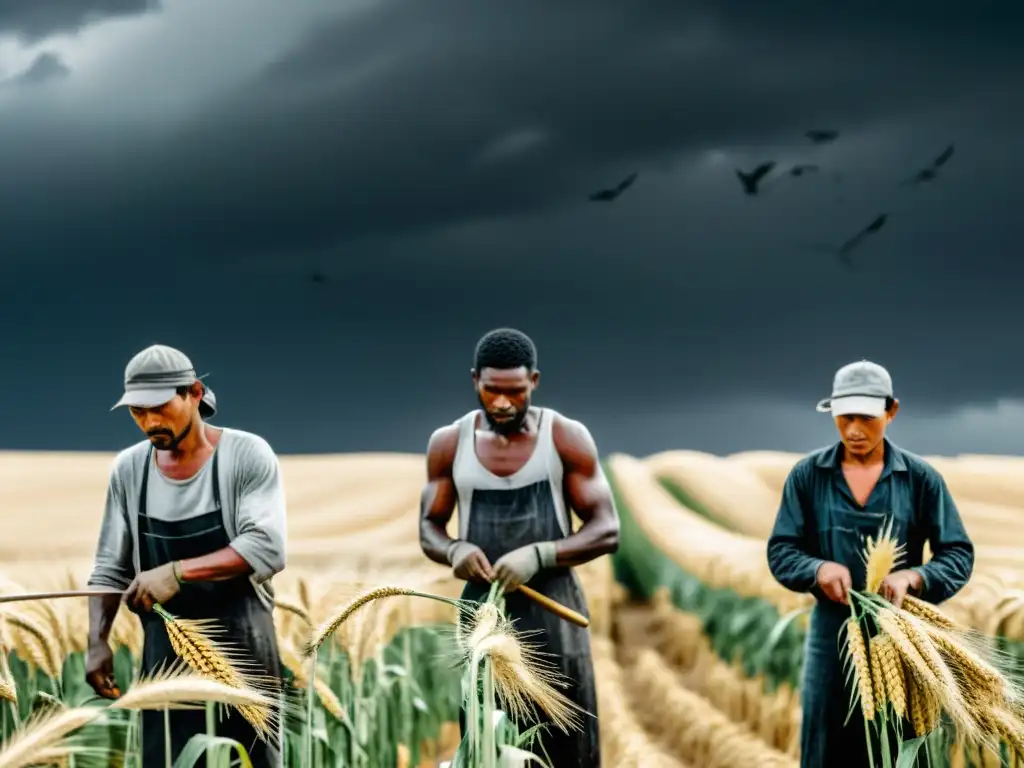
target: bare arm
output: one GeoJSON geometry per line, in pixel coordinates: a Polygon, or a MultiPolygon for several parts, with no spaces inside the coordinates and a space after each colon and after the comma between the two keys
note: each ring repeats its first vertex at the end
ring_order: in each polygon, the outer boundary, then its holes
{"type": "Polygon", "coordinates": [[[109,635],[121,602],[121,595],[115,594],[89,597],[89,629],[88,638],[90,647],[96,645],[106,645],[109,641],[109,635]]]}
{"type": "MultiPolygon", "coordinates": [[[[131,535],[128,527],[124,489],[116,465],[111,469],[106,496],[106,504],[92,573],[87,584],[94,588],[123,590],[130,585],[134,569],[131,535]]],[[[85,665],[86,681],[98,695],[111,700],[120,696],[113,674],[113,653],[109,643],[109,636],[122,599],[119,594],[89,597],[89,614],[88,643],[85,665]]]]}
{"type": "Polygon", "coordinates": [[[435,430],[430,439],[427,451],[427,482],[423,489],[421,497],[420,544],[423,552],[431,560],[442,565],[449,565],[448,551],[454,541],[447,534],[446,528],[455,510],[457,495],[452,472],[458,440],[458,425],[451,425],[435,430]]]}
{"type": "Polygon", "coordinates": [[[237,576],[253,574],[254,569],[233,547],[228,546],[202,556],[180,561],[178,568],[178,576],[182,582],[200,582],[228,580],[237,576]]]}
{"type": "Polygon", "coordinates": [[[563,486],[570,505],[582,522],[581,529],[556,543],[556,566],[576,566],[617,551],[619,543],[619,520],[612,493],[601,465],[596,444],[588,429],[580,422],[561,417],[552,425],[555,445],[563,464],[563,486]]]}

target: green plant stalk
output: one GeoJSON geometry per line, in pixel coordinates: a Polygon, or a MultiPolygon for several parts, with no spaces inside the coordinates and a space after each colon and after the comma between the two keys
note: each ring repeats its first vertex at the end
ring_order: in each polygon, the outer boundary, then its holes
{"type": "Polygon", "coordinates": [[[889,744],[889,738],[888,719],[885,711],[885,707],[879,707],[879,714],[881,719],[880,732],[880,739],[882,752],[883,766],[886,768],[893,768],[894,765],[889,744]]]}
{"type": "MultiPolygon", "coordinates": [[[[214,738],[216,734],[216,722],[214,714],[215,712],[213,702],[207,702],[205,706],[206,724],[206,733],[209,738],[214,738]]],[[[215,764],[215,756],[209,748],[206,752],[206,762],[207,768],[218,768],[215,764]]]]}
{"type": "Polygon", "coordinates": [[[312,654],[309,678],[307,687],[306,706],[305,741],[305,765],[313,766],[313,713],[314,685],[316,677],[317,669],[318,650],[315,649],[312,654]]]}
{"type": "Polygon", "coordinates": [[[492,665],[489,657],[483,660],[484,665],[483,676],[483,729],[482,733],[483,761],[484,768],[496,768],[495,719],[495,696],[492,665]]]}
{"type": "MultiPolygon", "coordinates": [[[[357,696],[348,671],[348,657],[341,645],[334,652],[336,667],[327,683],[347,707],[340,723],[327,717],[329,743],[315,733],[314,765],[326,768],[365,768],[392,763],[397,745],[395,736],[403,726],[402,712],[411,710],[417,719],[413,731],[416,744],[422,739],[436,740],[441,723],[456,720],[463,702],[459,692],[459,678],[467,669],[454,670],[444,659],[448,656],[449,628],[416,626],[407,628],[408,652],[400,640],[390,642],[383,657],[372,661],[375,671],[366,670],[361,678],[366,689],[363,696],[357,696]],[[352,703],[358,699],[365,716],[362,722],[364,751],[355,744],[352,715],[356,710],[352,703]],[[382,681],[381,690],[376,696],[370,686],[375,677],[382,681]],[[388,661],[407,670],[384,671],[388,661]],[[407,704],[404,711],[399,703],[403,696],[415,704],[407,704]]],[[[124,768],[142,768],[139,759],[142,736],[137,725],[138,710],[126,713],[127,721],[110,722],[110,728],[119,730],[105,739],[125,755],[124,768]]],[[[305,761],[304,702],[301,698],[286,724],[283,748],[286,768],[309,768],[305,761]]],[[[50,687],[15,654],[12,659],[21,706],[28,707],[26,692],[36,686],[50,687]]],[[[88,693],[68,667],[64,692],[68,702],[88,693]]],[[[207,751],[218,768],[228,755],[221,739],[217,740],[207,751]]],[[[15,731],[15,722],[20,722],[20,708],[8,702],[12,722],[7,724],[8,737],[15,731]]],[[[515,736],[514,730],[506,726],[495,737],[498,744],[515,736]]],[[[314,695],[314,727],[325,712],[314,695]]],[[[138,677],[126,669],[125,688],[129,690],[138,677]]],[[[79,767],[84,768],[86,761],[76,759],[79,767]]],[[[478,768],[475,760],[468,768],[478,768]]],[[[466,744],[461,751],[466,758],[466,744]]],[[[104,741],[103,732],[96,733],[104,741]]],[[[476,696],[480,699],[479,685],[476,696]]]]}
{"type": "Polygon", "coordinates": [[[164,734],[165,746],[165,768],[173,768],[171,731],[170,722],[169,708],[165,707],[163,711],[164,734]]]}
{"type": "Polygon", "coordinates": [[[406,674],[402,680],[400,692],[400,710],[401,740],[409,747],[413,764],[419,763],[419,745],[413,737],[415,723],[414,719],[416,715],[411,705],[410,686],[409,676],[412,668],[411,643],[408,633],[403,633],[401,640],[403,664],[406,674]]]}
{"type": "Polygon", "coordinates": [[[467,722],[470,734],[468,758],[473,759],[479,759],[481,747],[481,718],[479,694],[479,668],[480,660],[478,652],[473,653],[468,673],[469,680],[468,691],[469,702],[467,722]]]}

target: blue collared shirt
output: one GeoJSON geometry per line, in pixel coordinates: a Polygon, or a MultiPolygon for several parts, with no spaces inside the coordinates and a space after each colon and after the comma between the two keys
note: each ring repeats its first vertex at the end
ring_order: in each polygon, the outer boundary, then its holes
{"type": "Polygon", "coordinates": [[[885,438],[883,470],[864,507],[855,500],[842,471],[843,446],[841,442],[807,455],[794,466],[786,480],[774,528],[766,546],[769,566],[777,581],[791,591],[808,592],[823,600],[816,584],[817,569],[826,561],[840,562],[851,570],[854,589],[863,589],[864,564],[851,554],[864,548],[857,534],[877,535],[877,530],[865,531],[865,526],[885,515],[893,519],[893,533],[905,547],[905,555],[896,568],[911,568],[922,575],[923,586],[920,597],[933,604],[943,602],[960,591],[972,575],[975,549],[967,534],[954,501],[940,473],[922,458],[901,449],[885,438]],[[928,542],[933,556],[927,564],[922,564],[924,542],[928,542]]]}

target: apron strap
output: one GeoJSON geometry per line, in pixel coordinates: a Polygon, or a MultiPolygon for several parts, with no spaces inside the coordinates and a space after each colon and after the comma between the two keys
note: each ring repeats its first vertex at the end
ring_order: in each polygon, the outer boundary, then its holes
{"type": "Polygon", "coordinates": [[[148,482],[150,469],[150,465],[153,460],[154,449],[151,443],[148,448],[142,475],[140,494],[138,505],[138,515],[142,517],[147,516],[147,508],[148,482]]]}
{"type": "Polygon", "coordinates": [[[212,483],[212,494],[216,509],[222,509],[220,492],[219,469],[219,443],[214,449],[212,460],[212,465],[211,470],[213,474],[212,483]]]}

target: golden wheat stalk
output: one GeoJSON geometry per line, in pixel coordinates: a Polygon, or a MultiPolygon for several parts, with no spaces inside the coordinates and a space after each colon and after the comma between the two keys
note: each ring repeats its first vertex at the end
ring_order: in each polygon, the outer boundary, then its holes
{"type": "Polygon", "coordinates": [[[988,662],[966,642],[966,638],[930,625],[924,625],[924,630],[933,642],[942,661],[953,673],[963,687],[986,699],[990,698],[1001,701],[1013,697],[1010,682],[996,667],[988,662]]]}
{"type": "Polygon", "coordinates": [[[927,623],[946,630],[957,630],[959,626],[934,606],[922,600],[911,595],[906,595],[900,607],[906,612],[927,623]]]}
{"type": "Polygon", "coordinates": [[[934,730],[939,725],[940,707],[931,687],[924,681],[917,667],[909,667],[907,677],[907,690],[909,719],[914,730],[915,736],[923,736],[934,730]]]}
{"type": "MultiPolygon", "coordinates": [[[[271,691],[279,684],[278,680],[269,676],[252,674],[245,669],[250,663],[235,649],[217,642],[210,637],[217,630],[212,622],[175,618],[159,606],[153,607],[164,620],[169,642],[176,655],[198,674],[238,689],[250,689],[258,692],[271,691]]],[[[249,722],[260,737],[266,740],[276,725],[276,708],[269,706],[245,704],[236,707],[242,716],[249,722]]]]}
{"type": "Polygon", "coordinates": [[[314,653],[357,611],[364,606],[382,598],[403,596],[429,599],[460,607],[461,601],[423,592],[409,588],[396,586],[381,586],[358,595],[339,610],[328,616],[312,633],[312,638],[303,649],[303,655],[307,657],[314,653]]]}
{"type": "Polygon", "coordinates": [[[902,663],[891,638],[887,635],[881,634],[872,639],[873,653],[878,662],[876,666],[880,668],[884,686],[884,695],[896,715],[900,718],[906,717],[907,706],[906,676],[902,663]]]}
{"type": "Polygon", "coordinates": [[[376,600],[388,597],[403,596],[409,596],[417,594],[414,590],[400,587],[385,586],[373,589],[358,596],[336,613],[325,620],[313,631],[311,640],[303,650],[303,655],[308,657],[317,651],[352,614],[362,607],[376,600]]]}
{"type": "Polygon", "coordinates": [[[0,754],[0,768],[26,768],[39,765],[45,761],[52,763],[53,758],[72,750],[71,745],[66,744],[66,739],[74,732],[87,725],[103,713],[104,709],[93,707],[80,707],[68,709],[49,709],[44,713],[29,718],[24,727],[8,740],[0,754]]]}
{"type": "MultiPolygon", "coordinates": [[[[308,688],[310,675],[306,668],[307,661],[287,642],[280,642],[279,647],[279,652],[282,664],[291,672],[295,687],[300,690],[308,688]]],[[[338,697],[321,677],[315,675],[313,683],[313,689],[325,710],[338,720],[344,720],[345,716],[344,710],[338,697]]],[[[311,659],[308,663],[312,664],[311,659]]]]}
{"type": "Polygon", "coordinates": [[[3,612],[6,618],[5,627],[7,631],[10,645],[17,655],[37,668],[53,679],[60,677],[63,664],[61,653],[56,641],[50,637],[51,630],[33,614],[9,609],[3,612]]]}
{"type": "Polygon", "coordinates": [[[846,645],[848,659],[851,663],[860,701],[860,706],[865,720],[870,721],[874,719],[876,708],[872,684],[872,676],[869,666],[864,638],[858,621],[852,617],[846,621],[846,645]]]}
{"type": "Polygon", "coordinates": [[[313,623],[306,609],[297,603],[291,601],[283,597],[275,597],[274,603],[275,607],[287,612],[299,618],[307,625],[312,626],[313,623]]]}
{"type": "Polygon", "coordinates": [[[137,680],[125,694],[111,704],[111,708],[130,710],[155,710],[201,708],[207,701],[236,707],[269,708],[273,706],[273,702],[269,697],[250,688],[234,686],[195,672],[182,661],[163,670],[137,680]]]}
{"type": "Polygon", "coordinates": [[[8,701],[12,703],[17,704],[18,701],[16,688],[13,682],[5,675],[0,677],[0,701],[8,701]]]}
{"type": "Polygon", "coordinates": [[[16,686],[9,668],[8,656],[9,650],[5,638],[5,617],[0,613],[0,701],[7,701],[17,704],[18,700],[16,686]]]}
{"type": "Polygon", "coordinates": [[[877,542],[871,537],[867,538],[866,547],[861,559],[865,560],[866,580],[866,592],[873,594],[878,592],[883,581],[893,570],[902,559],[905,553],[905,546],[900,544],[892,534],[893,519],[889,518],[880,528],[877,542]]]}
{"type": "Polygon", "coordinates": [[[886,685],[883,665],[881,659],[881,635],[876,635],[870,639],[867,649],[867,655],[869,662],[874,699],[875,711],[879,713],[883,713],[888,702],[886,685]]]}
{"type": "Polygon", "coordinates": [[[471,614],[467,634],[461,631],[458,636],[458,641],[468,662],[473,649],[480,645],[483,639],[498,629],[500,623],[508,624],[502,621],[502,617],[496,605],[492,603],[483,603],[471,614]]]}
{"type": "Polygon", "coordinates": [[[978,723],[969,708],[962,691],[952,673],[942,662],[937,650],[932,642],[922,630],[918,619],[887,607],[878,611],[877,620],[882,631],[891,637],[905,667],[911,672],[918,687],[926,693],[930,714],[932,707],[931,702],[948,713],[963,738],[976,739],[979,735],[978,723]]]}
{"type": "Polygon", "coordinates": [[[541,658],[542,654],[529,644],[521,641],[511,622],[499,613],[492,603],[483,603],[477,608],[473,618],[473,630],[465,640],[464,653],[471,665],[477,666],[486,658],[490,663],[495,692],[504,710],[514,722],[522,723],[533,716],[535,706],[546,713],[554,726],[567,733],[582,726],[581,715],[587,713],[555,688],[567,686],[567,678],[541,658]]]}

